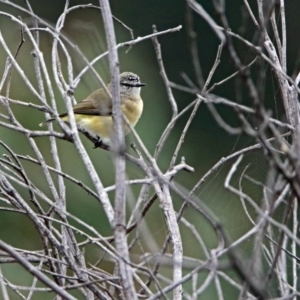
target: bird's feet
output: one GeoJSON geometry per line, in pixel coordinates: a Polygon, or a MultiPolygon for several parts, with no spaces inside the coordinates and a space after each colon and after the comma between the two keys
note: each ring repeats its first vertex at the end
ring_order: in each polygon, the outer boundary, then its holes
{"type": "Polygon", "coordinates": [[[95,149],[102,146],[103,144],[103,142],[99,136],[97,140],[94,144],[94,149],[95,149]]]}
{"type": "Polygon", "coordinates": [[[106,143],[105,144],[99,136],[97,140],[94,144],[94,148],[93,146],[94,149],[101,147],[100,148],[108,150],[109,148],[109,147],[106,143]]]}

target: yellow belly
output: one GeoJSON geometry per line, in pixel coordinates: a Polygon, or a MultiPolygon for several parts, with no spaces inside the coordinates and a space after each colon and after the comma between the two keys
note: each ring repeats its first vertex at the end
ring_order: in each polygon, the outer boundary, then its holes
{"type": "MultiPolygon", "coordinates": [[[[112,116],[98,116],[79,114],[75,114],[75,119],[76,123],[90,133],[91,135],[99,137],[106,143],[109,143],[111,137],[113,133],[113,120],[112,116]]],[[[127,118],[133,128],[139,119],[141,115],[143,108],[143,102],[139,101],[134,103],[133,101],[129,101],[122,104],[121,108],[123,113],[127,118]]],[[[130,130],[124,122],[124,135],[129,134],[130,130]]],[[[66,116],[61,119],[68,122],[68,116],[66,116]]]]}
{"type": "Polygon", "coordinates": [[[77,124],[82,127],[86,130],[91,134],[95,136],[99,136],[101,139],[105,140],[109,140],[113,132],[113,121],[111,116],[95,116],[81,115],[75,114],[75,119],[77,124]]]}

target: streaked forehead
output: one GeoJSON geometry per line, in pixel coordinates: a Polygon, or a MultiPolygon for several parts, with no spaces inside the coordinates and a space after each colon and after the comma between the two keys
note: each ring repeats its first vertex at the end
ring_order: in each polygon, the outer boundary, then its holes
{"type": "Polygon", "coordinates": [[[123,80],[135,81],[139,81],[140,80],[139,76],[133,73],[129,72],[123,72],[125,73],[120,74],[120,78],[121,82],[123,80]]]}

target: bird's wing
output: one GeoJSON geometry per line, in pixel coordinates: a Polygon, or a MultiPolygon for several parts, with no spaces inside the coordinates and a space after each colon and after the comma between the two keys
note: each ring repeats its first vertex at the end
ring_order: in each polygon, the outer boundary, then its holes
{"type": "Polygon", "coordinates": [[[78,103],[73,107],[74,114],[95,115],[99,115],[100,113],[98,109],[93,105],[93,99],[89,98],[87,98],[78,103]]]}
{"type": "Polygon", "coordinates": [[[111,99],[103,89],[99,89],[94,92],[85,99],[76,104],[73,108],[74,114],[93,115],[109,116],[112,115],[112,101],[111,99]]]}

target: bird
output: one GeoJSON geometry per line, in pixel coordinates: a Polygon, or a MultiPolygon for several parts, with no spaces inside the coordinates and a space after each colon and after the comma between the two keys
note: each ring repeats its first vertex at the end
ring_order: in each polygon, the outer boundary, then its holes
{"type": "MultiPolygon", "coordinates": [[[[94,145],[95,149],[103,144],[110,146],[113,132],[113,118],[112,113],[113,101],[106,91],[102,87],[92,93],[86,98],[76,104],[73,108],[76,123],[91,135],[97,139],[94,145]]],[[[131,126],[134,127],[137,123],[143,111],[143,101],[140,95],[141,88],[147,84],[141,82],[139,76],[131,72],[124,72],[119,75],[121,110],[128,120],[131,126]]],[[[64,112],[58,116],[67,123],[69,120],[68,113],[64,112]]],[[[123,126],[125,135],[131,131],[124,121],[123,126]]],[[[42,126],[55,120],[55,117],[38,124],[42,126]]],[[[111,82],[107,86],[107,88],[111,93],[112,89],[112,84],[111,82]]]]}

